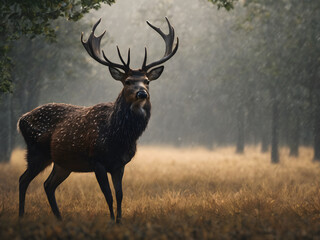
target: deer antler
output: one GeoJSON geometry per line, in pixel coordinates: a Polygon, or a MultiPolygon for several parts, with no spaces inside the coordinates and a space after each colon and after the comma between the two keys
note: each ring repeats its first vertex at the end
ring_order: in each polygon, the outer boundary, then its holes
{"type": "Polygon", "coordinates": [[[105,30],[100,36],[96,37],[94,34],[96,28],[101,21],[101,17],[93,27],[90,35],[87,41],[85,43],[83,40],[83,33],[82,31],[81,37],[81,41],[84,47],[90,56],[98,62],[106,66],[113,68],[118,68],[123,70],[127,73],[131,70],[129,66],[130,62],[130,48],[128,51],[128,56],[127,63],[125,63],[122,57],[119,49],[117,45],[117,51],[120,59],[123,65],[111,62],[105,55],[104,51],[102,49],[102,54],[104,59],[101,58],[100,44],[101,40],[105,33],[105,30]]]}
{"type": "Polygon", "coordinates": [[[146,65],[147,57],[147,50],[145,47],[145,55],[142,67],[141,71],[142,70],[146,72],[149,69],[153,67],[161,64],[165,62],[171,58],[176,52],[178,50],[179,42],[179,38],[177,38],[177,43],[173,50],[174,36],[174,29],[171,25],[167,17],[165,18],[168,24],[169,32],[167,35],[162,32],[161,29],[154,26],[150,23],[147,20],[147,24],[157,32],[159,33],[165,42],[166,46],[165,54],[164,54],[163,58],[150,64],[146,65]]]}

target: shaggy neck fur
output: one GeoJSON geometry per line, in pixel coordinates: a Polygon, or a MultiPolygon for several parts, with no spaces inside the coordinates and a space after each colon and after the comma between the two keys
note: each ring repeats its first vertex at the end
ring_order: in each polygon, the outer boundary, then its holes
{"type": "Polygon", "coordinates": [[[127,103],[124,96],[123,92],[121,92],[118,97],[114,104],[114,109],[113,113],[110,118],[110,123],[112,131],[110,134],[113,144],[120,144],[121,146],[125,146],[129,147],[136,143],[137,140],[141,135],[146,128],[150,117],[151,105],[149,100],[145,100],[146,102],[141,106],[141,110],[137,109],[134,111],[131,104],[127,103]]]}

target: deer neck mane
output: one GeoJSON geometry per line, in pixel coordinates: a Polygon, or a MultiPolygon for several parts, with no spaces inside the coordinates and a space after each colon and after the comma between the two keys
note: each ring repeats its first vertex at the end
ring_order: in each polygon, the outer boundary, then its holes
{"type": "Polygon", "coordinates": [[[131,104],[126,102],[123,91],[121,91],[118,97],[114,103],[114,110],[112,116],[111,114],[110,123],[112,127],[112,131],[113,138],[116,142],[124,144],[126,143],[130,145],[133,143],[135,144],[137,139],[138,139],[146,128],[150,117],[151,108],[151,104],[149,100],[144,100],[146,101],[142,106],[141,104],[141,109],[137,109],[131,104]]]}

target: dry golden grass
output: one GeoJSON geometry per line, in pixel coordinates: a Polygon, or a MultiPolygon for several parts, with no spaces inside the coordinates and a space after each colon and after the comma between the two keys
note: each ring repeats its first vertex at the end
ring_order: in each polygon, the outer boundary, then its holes
{"type": "Polygon", "coordinates": [[[281,164],[270,165],[269,154],[260,154],[258,147],[247,148],[245,155],[236,155],[233,148],[224,148],[213,151],[199,148],[185,149],[177,149],[169,147],[140,147],[133,161],[127,165],[124,178],[123,223],[119,226],[109,221],[109,215],[105,201],[93,174],[73,174],[57,189],[56,196],[64,220],[60,222],[53,217],[43,189],[43,183],[51,170],[50,167],[37,177],[29,186],[26,201],[26,215],[22,220],[18,220],[18,179],[25,167],[23,150],[15,150],[10,164],[0,164],[0,239],[240,239],[320,239],[320,169],[318,164],[312,162],[312,149],[302,148],[300,158],[289,158],[287,150],[283,149],[281,153],[281,164]]]}

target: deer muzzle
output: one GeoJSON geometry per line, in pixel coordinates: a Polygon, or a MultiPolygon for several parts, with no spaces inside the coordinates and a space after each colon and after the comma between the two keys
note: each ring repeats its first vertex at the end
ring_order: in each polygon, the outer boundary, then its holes
{"type": "Polygon", "coordinates": [[[137,99],[146,99],[148,97],[148,93],[144,90],[139,90],[141,91],[138,91],[136,95],[137,99]]]}

